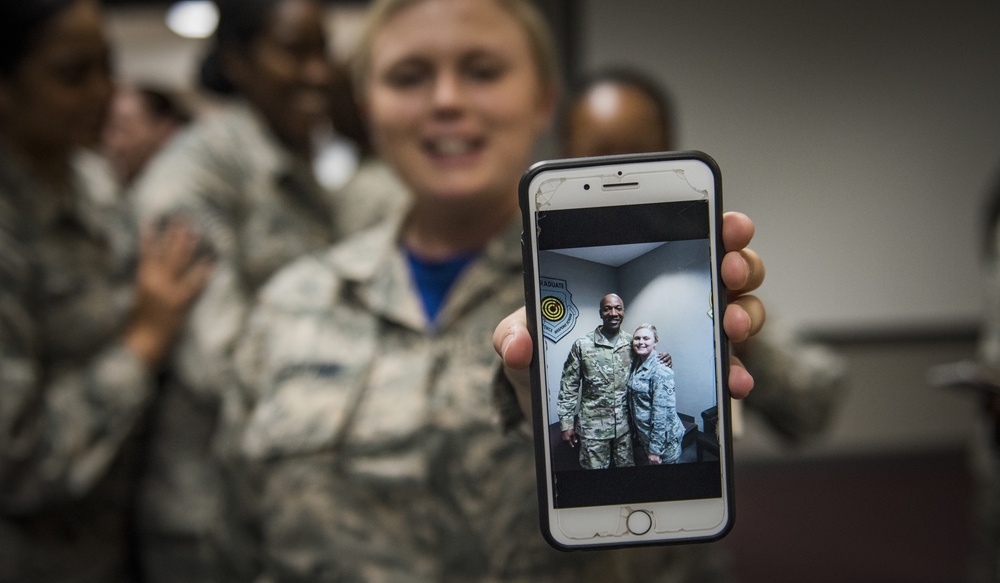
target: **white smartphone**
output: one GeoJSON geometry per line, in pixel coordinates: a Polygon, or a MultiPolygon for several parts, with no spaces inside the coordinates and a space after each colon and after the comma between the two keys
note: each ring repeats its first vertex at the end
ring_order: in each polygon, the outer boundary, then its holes
{"type": "Polygon", "coordinates": [[[707,155],[696,151],[545,161],[531,166],[518,187],[524,226],[522,239],[528,324],[536,346],[532,364],[533,416],[542,531],[551,545],[561,549],[573,549],[718,540],[732,528],[734,516],[727,341],[721,325],[726,295],[720,276],[722,207],[721,177],[717,164],[707,155]]]}

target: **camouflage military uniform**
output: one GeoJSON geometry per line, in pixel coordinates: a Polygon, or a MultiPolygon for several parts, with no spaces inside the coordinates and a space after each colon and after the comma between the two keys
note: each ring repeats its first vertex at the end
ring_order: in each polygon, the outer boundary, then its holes
{"type": "Polygon", "coordinates": [[[742,403],[767,421],[768,426],[788,441],[793,442],[816,436],[828,426],[838,403],[842,401],[846,375],[846,365],[843,358],[824,346],[803,341],[791,328],[777,320],[770,320],[760,333],[746,342],[736,346],[734,351],[754,377],[754,390],[742,403]]]}
{"type": "Polygon", "coordinates": [[[561,429],[565,431],[574,427],[574,417],[578,418],[577,434],[580,438],[580,462],[582,467],[590,469],[608,468],[613,457],[616,467],[634,466],[630,431],[626,384],[631,364],[631,334],[621,330],[614,342],[606,338],[599,328],[577,340],[571,348],[563,369],[557,403],[561,429]]]}
{"type": "Polygon", "coordinates": [[[126,515],[135,450],[135,430],[154,393],[153,381],[142,362],[120,342],[133,301],[134,233],[115,193],[95,191],[82,168],[71,191],[53,191],[18,168],[0,145],[0,582],[113,582],[130,580],[126,571],[126,515]]]}
{"type": "Polygon", "coordinates": [[[211,543],[210,533],[222,525],[219,477],[211,454],[218,420],[219,393],[232,383],[231,348],[243,328],[245,315],[258,289],[276,270],[300,256],[328,246],[338,235],[336,224],[355,229],[371,224],[387,209],[376,206],[377,200],[402,199],[401,189],[365,170],[359,176],[369,200],[360,212],[345,202],[344,193],[328,193],[317,184],[312,167],[279,144],[255,113],[243,104],[231,104],[205,117],[173,141],[142,177],[133,194],[140,219],[155,222],[176,214],[192,219],[216,262],[214,275],[193,309],[187,327],[177,347],[170,374],[152,420],[145,476],[140,490],[139,531],[142,540],[144,569],[148,581],[218,581],[219,557],[211,543]]]}
{"type": "MultiPolygon", "coordinates": [[[[249,413],[245,423],[228,426],[240,436],[238,457],[233,460],[232,498],[250,502],[248,520],[257,529],[248,539],[263,543],[264,571],[257,581],[353,581],[415,583],[510,581],[680,581],[683,573],[710,576],[718,570],[699,549],[683,553],[655,550],[582,554],[561,553],[550,548],[539,533],[532,441],[522,432],[501,430],[491,394],[500,365],[489,339],[497,321],[523,303],[518,224],[488,245],[460,276],[435,322],[428,322],[398,241],[398,225],[390,223],[348,240],[328,252],[309,257],[282,271],[265,289],[237,351],[236,363],[249,413]]],[[[505,408],[510,422],[521,414],[505,408]]]]}
{"type": "Polygon", "coordinates": [[[684,429],[676,410],[675,384],[673,370],[657,360],[657,354],[654,350],[646,359],[633,370],[628,380],[629,405],[637,437],[648,453],[658,455],[663,463],[674,463],[679,460],[682,450],[681,444],[684,433],[684,429]]]}

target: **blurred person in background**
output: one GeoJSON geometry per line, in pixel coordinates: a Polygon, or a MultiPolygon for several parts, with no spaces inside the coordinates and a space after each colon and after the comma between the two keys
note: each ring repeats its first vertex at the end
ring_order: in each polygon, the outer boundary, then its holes
{"type": "MultiPolygon", "coordinates": [[[[826,347],[803,341],[797,334],[779,321],[772,321],[760,334],[744,343],[735,345],[734,353],[754,375],[756,390],[744,403],[767,420],[768,426],[789,442],[817,435],[827,427],[842,396],[846,375],[846,368],[842,358],[826,347]]],[[[568,157],[594,156],[669,151],[675,148],[676,125],[673,106],[666,91],[648,75],[625,68],[608,68],[583,77],[565,103],[560,124],[561,150],[568,157]]]]}
{"type": "MultiPolygon", "coordinates": [[[[486,340],[501,319],[524,304],[517,186],[539,136],[549,128],[557,98],[558,78],[549,31],[532,3],[526,0],[386,0],[374,2],[356,59],[356,82],[376,150],[403,180],[414,198],[409,211],[283,269],[264,288],[235,353],[240,389],[225,400],[247,408],[245,417],[226,419],[230,500],[244,502],[247,550],[232,547],[234,564],[262,559],[259,581],[493,581],[709,581],[717,570],[704,547],[662,548],[591,553],[560,553],[547,545],[539,532],[533,450],[524,413],[500,373],[500,363],[486,340]]],[[[753,226],[744,215],[726,214],[726,243],[739,276],[726,279],[736,297],[758,286],[764,272],[758,256],[745,248],[753,226]]],[[[763,324],[763,306],[744,294],[727,311],[728,328],[741,341],[763,324]]],[[[734,374],[734,395],[746,395],[751,378],[734,374]]]]}
{"type": "Polygon", "coordinates": [[[1000,581],[1000,173],[987,196],[985,219],[983,227],[984,319],[979,333],[975,375],[961,375],[950,380],[963,387],[973,386],[982,404],[983,414],[974,425],[975,432],[971,448],[972,474],[975,480],[973,512],[973,545],[969,579],[975,583],[991,583],[1000,581]]]}
{"type": "Polygon", "coordinates": [[[333,68],[331,123],[330,132],[324,135],[320,152],[314,165],[320,183],[342,201],[350,201],[350,212],[340,212],[334,217],[337,232],[346,234],[355,232],[371,225],[370,217],[380,217],[392,215],[405,209],[410,200],[405,188],[392,170],[374,151],[366,122],[355,96],[353,81],[348,62],[335,62],[333,68]],[[366,219],[357,224],[358,217],[366,219]]]}
{"type": "Polygon", "coordinates": [[[566,157],[580,157],[664,151],[673,150],[675,127],[672,104],[666,92],[650,77],[625,68],[613,68],[600,71],[582,79],[568,96],[561,113],[560,127],[561,149],[566,157]]]}
{"type": "Polygon", "coordinates": [[[397,190],[371,190],[365,205],[355,205],[351,187],[333,191],[321,186],[314,172],[320,138],[329,134],[334,79],[329,56],[323,4],[317,0],[223,0],[219,2],[219,24],[200,69],[200,85],[218,98],[218,103],[170,141],[133,186],[131,199],[141,220],[159,222],[172,217],[188,217],[204,241],[200,252],[215,259],[216,268],[206,290],[194,307],[170,366],[148,434],[148,455],[139,493],[137,519],[143,574],[152,583],[176,581],[193,582],[226,580],[230,567],[249,569],[250,565],[227,565],[212,543],[222,525],[224,503],[213,452],[222,390],[232,384],[231,352],[234,343],[243,333],[245,314],[259,287],[279,268],[305,253],[329,246],[347,230],[367,227],[395,207],[373,200],[385,195],[401,198],[397,190]]]}
{"type": "Polygon", "coordinates": [[[166,90],[147,85],[126,85],[118,86],[112,99],[108,120],[103,131],[103,152],[123,188],[129,186],[150,160],[179,130],[192,120],[191,112],[178,96],[166,90]]]}
{"type": "Polygon", "coordinates": [[[93,182],[105,169],[83,149],[98,146],[112,91],[108,44],[102,28],[102,14],[97,0],[22,0],[0,3],[0,582],[81,582],[110,583],[134,581],[127,552],[128,513],[137,462],[138,427],[156,392],[155,377],[171,350],[190,305],[209,276],[210,265],[192,259],[197,240],[187,228],[175,222],[145,233],[137,253],[138,236],[109,181],[93,182]]]}

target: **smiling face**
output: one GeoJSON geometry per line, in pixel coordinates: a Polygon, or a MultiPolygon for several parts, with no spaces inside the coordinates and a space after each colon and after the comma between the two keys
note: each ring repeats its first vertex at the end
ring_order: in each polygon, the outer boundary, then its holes
{"type": "Polygon", "coordinates": [[[619,332],[624,316],[624,306],[620,297],[615,294],[607,294],[602,300],[600,304],[600,316],[602,320],[602,330],[605,335],[615,335],[619,332]]]}
{"type": "Polygon", "coordinates": [[[9,75],[0,77],[0,125],[6,138],[31,156],[64,156],[76,147],[96,145],[99,140],[113,90],[109,62],[109,48],[103,32],[100,8],[95,0],[77,0],[43,26],[33,43],[34,47],[9,75]]]}
{"type": "Polygon", "coordinates": [[[516,191],[518,179],[528,164],[534,142],[550,121],[554,100],[554,88],[544,85],[525,29],[515,17],[496,2],[480,0],[422,0],[401,10],[376,31],[371,40],[370,69],[366,76],[365,101],[369,113],[374,145],[408,185],[418,201],[439,204],[475,204],[494,212],[513,211],[517,206],[516,191]]]}
{"type": "Polygon", "coordinates": [[[225,52],[228,73],[241,93],[264,117],[273,131],[283,143],[297,151],[310,150],[313,133],[319,125],[327,122],[331,98],[332,70],[328,56],[322,6],[314,0],[283,0],[275,6],[265,31],[249,45],[249,49],[244,51],[232,46],[225,52]]]}
{"type": "Polygon", "coordinates": [[[639,327],[633,334],[632,347],[635,353],[639,356],[641,360],[645,360],[655,349],[657,342],[657,335],[655,331],[647,327],[639,327]]]}

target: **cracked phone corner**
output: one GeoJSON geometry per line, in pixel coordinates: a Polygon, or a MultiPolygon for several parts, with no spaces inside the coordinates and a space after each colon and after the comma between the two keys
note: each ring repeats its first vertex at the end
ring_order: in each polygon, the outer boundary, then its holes
{"type": "Polygon", "coordinates": [[[693,190],[701,194],[703,198],[707,198],[709,194],[708,189],[702,189],[698,188],[691,183],[688,178],[686,174],[684,169],[676,169],[672,172],[693,190]]]}
{"type": "Polygon", "coordinates": [[[708,189],[703,188],[699,188],[693,184],[692,184],[683,168],[675,168],[669,171],[680,181],[687,185],[687,187],[701,195],[702,199],[708,199],[708,189]]]}
{"type": "Polygon", "coordinates": [[[535,204],[536,212],[546,210],[551,206],[551,201],[557,190],[565,181],[566,177],[559,177],[546,180],[539,184],[538,189],[535,194],[535,204]]]}

